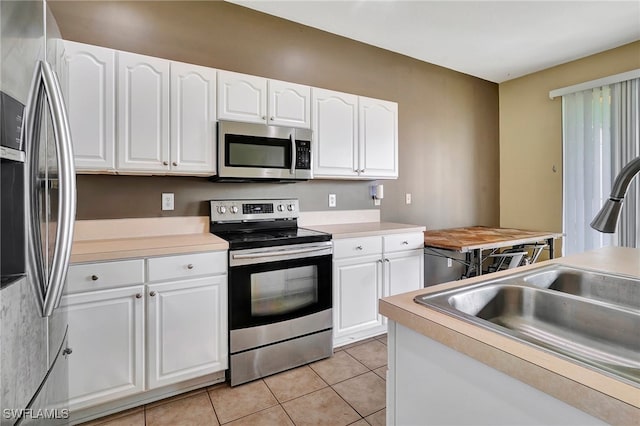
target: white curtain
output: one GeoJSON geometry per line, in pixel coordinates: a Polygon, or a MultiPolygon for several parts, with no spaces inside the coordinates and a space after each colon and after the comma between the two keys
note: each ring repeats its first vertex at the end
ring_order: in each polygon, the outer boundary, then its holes
{"type": "Polygon", "coordinates": [[[616,234],[604,234],[590,228],[590,223],[610,193],[613,180],[624,165],[640,154],[640,110],[638,106],[640,95],[640,78],[563,96],[563,133],[564,155],[563,222],[565,237],[563,246],[565,254],[577,253],[609,245],[637,247],[640,240],[640,229],[638,219],[640,197],[638,179],[635,179],[625,198],[616,234]]]}

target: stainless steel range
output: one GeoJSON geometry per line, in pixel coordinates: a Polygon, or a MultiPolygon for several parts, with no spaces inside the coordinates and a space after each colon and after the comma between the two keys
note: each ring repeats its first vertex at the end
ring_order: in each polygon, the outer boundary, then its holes
{"type": "Polygon", "coordinates": [[[298,227],[297,222],[299,208],[297,199],[259,200],[210,200],[211,218],[210,231],[229,242],[229,315],[230,381],[233,386],[333,355],[332,354],[332,254],[331,235],[298,227]]]}

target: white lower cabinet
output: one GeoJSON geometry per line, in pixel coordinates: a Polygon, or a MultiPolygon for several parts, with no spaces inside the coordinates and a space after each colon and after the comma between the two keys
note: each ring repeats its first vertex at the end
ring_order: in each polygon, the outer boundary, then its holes
{"type": "Polygon", "coordinates": [[[144,286],[139,285],[117,289],[103,290],[63,296],[60,307],[67,312],[69,328],[69,346],[73,351],[73,356],[69,358],[69,405],[71,410],[79,409],[138,393],[144,389],[143,367],[144,363],[144,286]]]}
{"type": "Polygon", "coordinates": [[[415,232],[371,237],[339,239],[333,241],[334,249],[333,272],[333,332],[334,346],[340,346],[386,332],[386,319],[378,314],[378,302],[380,298],[419,289],[423,284],[424,271],[423,248],[423,232],[415,232]]]}
{"type": "Polygon", "coordinates": [[[382,273],[382,261],[379,255],[375,256],[358,257],[345,260],[335,260],[333,266],[333,330],[334,346],[336,346],[358,340],[358,337],[370,335],[380,328],[379,332],[383,332],[383,317],[378,314],[378,300],[382,295],[383,286],[382,273]]]}
{"type": "Polygon", "coordinates": [[[66,291],[60,306],[68,314],[69,330],[69,345],[73,351],[73,356],[69,358],[69,409],[75,411],[137,395],[149,390],[175,384],[225,370],[227,366],[227,271],[226,250],[207,253],[72,265],[69,270],[66,291]]]}
{"type": "Polygon", "coordinates": [[[148,285],[147,337],[148,347],[147,382],[150,389],[179,382],[226,369],[227,365],[227,286],[226,274],[220,276],[148,285]]]}

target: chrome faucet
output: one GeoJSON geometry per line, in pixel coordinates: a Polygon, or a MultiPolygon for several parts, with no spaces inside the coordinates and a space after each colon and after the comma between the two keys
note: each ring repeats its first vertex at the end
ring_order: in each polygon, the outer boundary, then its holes
{"type": "Polygon", "coordinates": [[[629,185],[636,174],[640,173],[640,156],[626,164],[615,179],[611,193],[608,199],[593,220],[590,225],[594,229],[604,233],[614,233],[616,228],[618,218],[622,203],[629,185]]]}

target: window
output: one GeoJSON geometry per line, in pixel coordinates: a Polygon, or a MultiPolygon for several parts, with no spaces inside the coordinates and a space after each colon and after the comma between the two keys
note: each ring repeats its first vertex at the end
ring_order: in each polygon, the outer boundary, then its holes
{"type": "Polygon", "coordinates": [[[565,255],[610,245],[637,247],[640,240],[640,228],[637,223],[640,210],[640,188],[637,177],[627,191],[616,234],[604,234],[590,228],[590,222],[608,197],[615,177],[625,164],[640,155],[640,111],[638,105],[640,94],[640,78],[563,95],[564,188],[563,193],[563,226],[566,237],[564,247],[565,255]]]}

